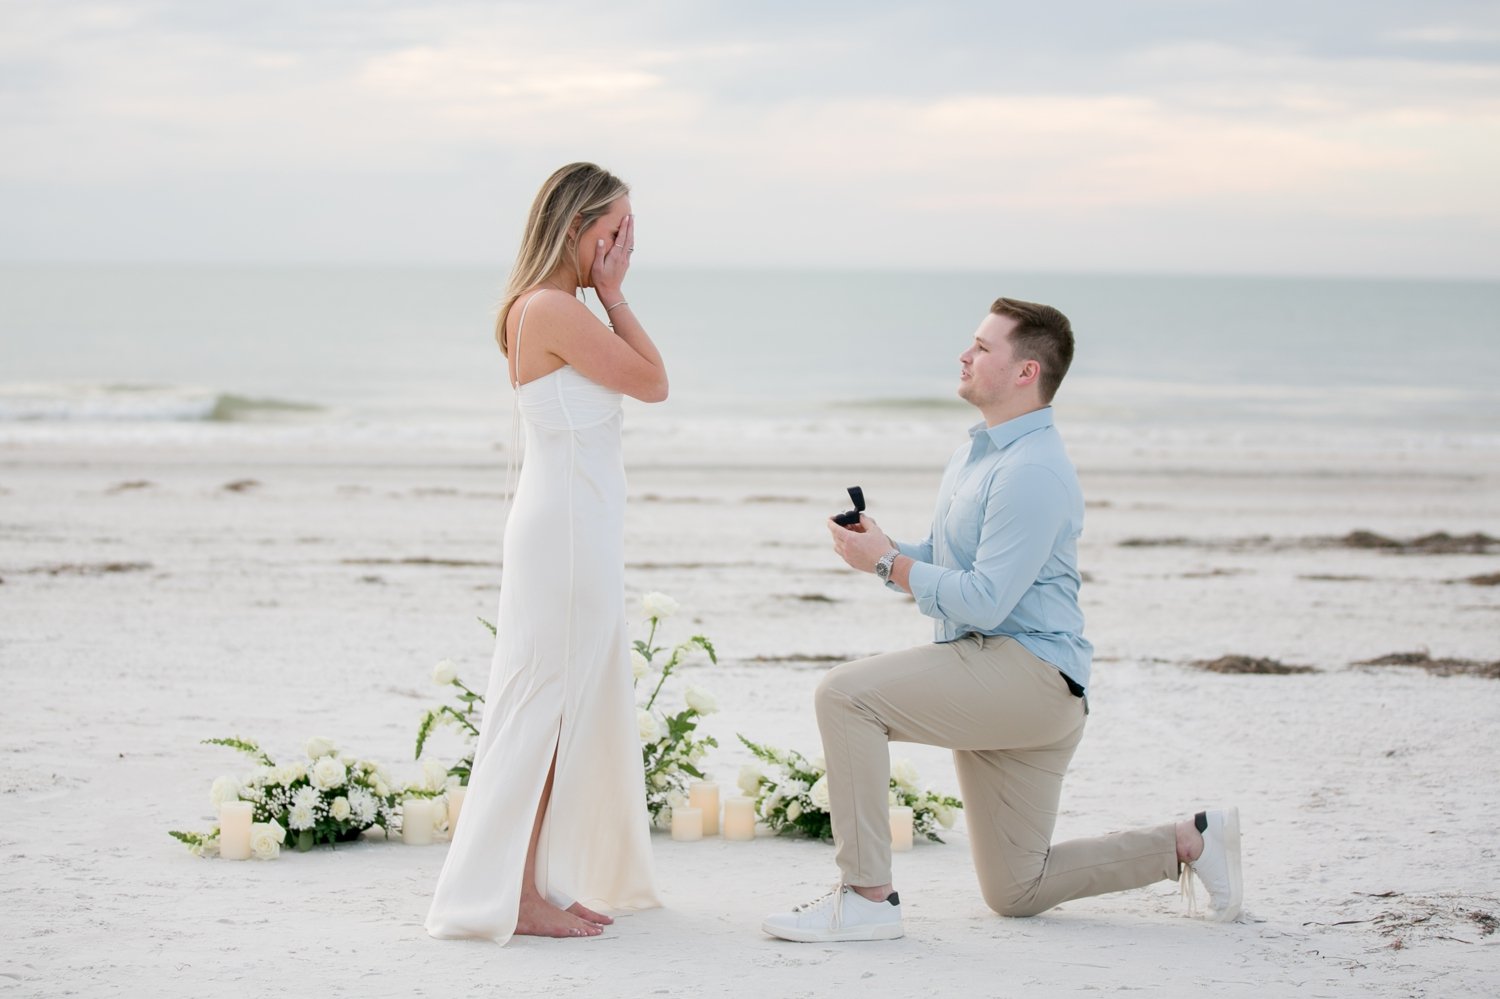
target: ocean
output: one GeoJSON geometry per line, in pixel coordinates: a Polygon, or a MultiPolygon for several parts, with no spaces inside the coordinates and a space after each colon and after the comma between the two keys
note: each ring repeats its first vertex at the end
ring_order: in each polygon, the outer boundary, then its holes
{"type": "MultiPolygon", "coordinates": [[[[1240,431],[1497,433],[1500,422],[1500,283],[1391,280],[748,270],[653,268],[643,262],[631,272],[625,291],[668,360],[673,398],[645,421],[645,426],[695,425],[761,435],[787,425],[897,427],[924,421],[963,426],[973,414],[954,397],[959,354],[995,296],[1003,295],[1055,304],[1072,318],[1078,338],[1077,357],[1055,403],[1060,423],[1130,432],[1240,431]]],[[[0,442],[117,435],[174,437],[195,425],[202,434],[393,434],[404,439],[502,439],[511,408],[503,361],[492,339],[493,317],[505,276],[503,268],[8,264],[0,269],[0,442]]]]}

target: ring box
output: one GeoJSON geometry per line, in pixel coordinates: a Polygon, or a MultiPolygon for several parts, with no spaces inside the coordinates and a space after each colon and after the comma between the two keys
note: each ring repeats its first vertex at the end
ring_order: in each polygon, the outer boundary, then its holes
{"type": "Polygon", "coordinates": [[[847,490],[853,504],[853,509],[843,513],[837,514],[832,518],[836,524],[846,527],[852,527],[859,524],[861,514],[866,508],[865,498],[861,486],[851,486],[847,490]]]}

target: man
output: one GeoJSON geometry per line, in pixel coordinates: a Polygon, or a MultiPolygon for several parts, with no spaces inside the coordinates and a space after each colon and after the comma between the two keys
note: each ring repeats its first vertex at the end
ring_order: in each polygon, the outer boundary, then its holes
{"type": "Polygon", "coordinates": [[[1030,916],[1069,900],[1181,877],[1191,900],[1190,871],[1205,884],[1215,919],[1235,919],[1241,904],[1238,813],[1235,809],[1200,812],[1191,820],[1051,845],[1063,775],[1084,731],[1092,647],[1083,637],[1076,549],[1085,510],[1077,477],[1053,423],[1050,403],[1070,365],[1075,343],[1068,318],[1049,306],[1002,298],[995,302],[962,356],[958,394],[983,415],[944,473],[930,535],[918,545],[893,542],[869,516],[850,529],[829,521],[835,551],[851,566],[914,596],[921,612],[935,619],[936,643],[844,664],[830,671],[819,685],[815,703],[823,742],[841,885],[825,898],[765,919],[764,931],[796,942],[892,939],[903,935],[899,897],[892,883],[888,813],[889,741],[914,742],[953,748],[976,871],[986,903],[1002,916],[1030,916]]]}

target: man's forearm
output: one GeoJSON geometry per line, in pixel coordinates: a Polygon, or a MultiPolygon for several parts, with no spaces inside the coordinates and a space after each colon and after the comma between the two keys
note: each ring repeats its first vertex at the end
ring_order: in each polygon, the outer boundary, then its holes
{"type": "Polygon", "coordinates": [[[889,578],[891,582],[909,594],[911,593],[910,584],[910,572],[915,560],[903,554],[897,556],[892,565],[892,570],[889,578]]]}

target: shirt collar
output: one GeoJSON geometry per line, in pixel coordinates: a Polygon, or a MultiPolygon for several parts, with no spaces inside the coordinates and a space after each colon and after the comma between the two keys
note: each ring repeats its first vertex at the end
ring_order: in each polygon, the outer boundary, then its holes
{"type": "Polygon", "coordinates": [[[1037,430],[1053,427],[1053,411],[1051,406],[1047,406],[989,428],[982,422],[971,427],[969,433],[975,444],[979,444],[985,435],[996,450],[1003,450],[1020,438],[1037,430]]]}

